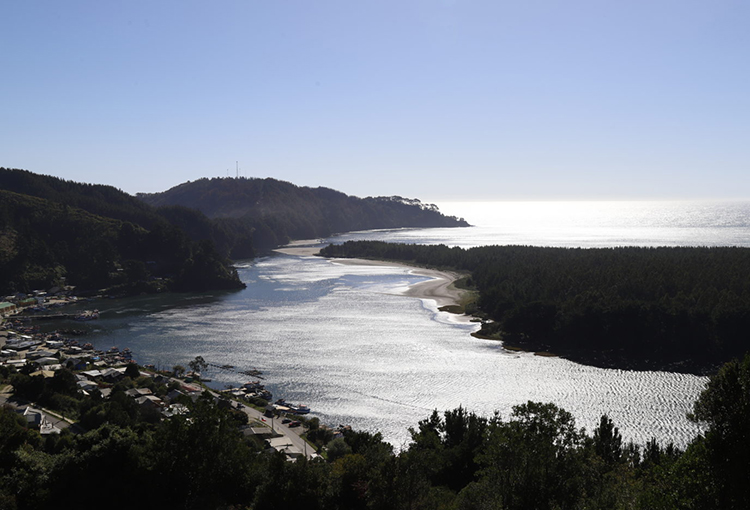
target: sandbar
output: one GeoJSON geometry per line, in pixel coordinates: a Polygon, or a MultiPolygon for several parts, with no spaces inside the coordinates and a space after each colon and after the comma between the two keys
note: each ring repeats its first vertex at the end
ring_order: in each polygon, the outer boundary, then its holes
{"type": "Polygon", "coordinates": [[[316,256],[321,249],[327,245],[321,240],[300,240],[298,241],[293,241],[289,244],[273,250],[275,252],[288,255],[303,257],[312,256],[316,256]]]}
{"type": "MultiPolygon", "coordinates": [[[[462,276],[458,273],[449,271],[443,271],[411,266],[405,263],[375,260],[351,258],[328,258],[333,264],[404,267],[409,269],[410,273],[430,278],[429,280],[409,286],[406,290],[397,294],[420,299],[434,300],[438,308],[453,305],[459,305],[463,296],[466,291],[455,287],[454,282],[462,276]]],[[[326,244],[319,240],[302,240],[293,242],[274,251],[283,254],[304,257],[315,256],[326,244]]],[[[471,318],[467,316],[467,320],[471,318]]]]}

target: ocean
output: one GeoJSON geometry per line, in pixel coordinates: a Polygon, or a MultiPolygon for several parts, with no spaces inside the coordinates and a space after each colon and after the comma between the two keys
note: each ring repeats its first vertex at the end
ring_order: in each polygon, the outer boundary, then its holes
{"type": "MultiPolygon", "coordinates": [[[[440,411],[462,407],[488,417],[497,412],[508,418],[513,406],[530,401],[552,402],[574,414],[579,427],[593,429],[604,412],[612,418],[626,440],[642,444],[652,438],[685,446],[700,430],[685,417],[707,381],[705,377],[665,372],[643,372],[594,368],[561,359],[505,351],[499,343],[470,337],[476,325],[455,323],[432,302],[398,295],[408,286],[426,279],[401,266],[347,266],[317,257],[276,255],[236,264],[247,289],[240,292],[138,297],[100,302],[101,320],[85,324],[93,333],[86,338],[98,348],[130,347],[139,363],[152,363],[163,369],[186,363],[198,355],[217,365],[232,364],[235,371],[213,369],[208,374],[215,388],[242,384],[249,379],[236,371],[259,368],[274,397],[308,405],[323,423],[379,432],[397,448],[409,443],[409,430],[436,409],[440,411]]],[[[375,239],[469,247],[494,244],[595,247],[632,245],[653,246],[688,246],[749,245],[750,202],[509,202],[505,203],[438,203],[443,212],[465,217],[474,227],[446,229],[402,229],[349,233],[322,240],[321,244],[356,239],[375,239]]]]}
{"type": "Polygon", "coordinates": [[[494,245],[519,245],[573,247],[662,246],[750,246],[750,201],[704,201],[613,201],[605,202],[589,201],[567,202],[562,201],[510,202],[440,202],[436,204],[443,213],[465,218],[473,227],[458,229],[405,229],[341,235],[337,240],[362,238],[423,244],[444,244],[463,247],[494,245]]]}

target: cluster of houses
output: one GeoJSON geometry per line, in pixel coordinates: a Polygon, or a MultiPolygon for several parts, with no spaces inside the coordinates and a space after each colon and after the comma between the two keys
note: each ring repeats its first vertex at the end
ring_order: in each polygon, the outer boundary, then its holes
{"type": "MultiPolygon", "coordinates": [[[[8,320],[0,326],[0,364],[14,367],[18,370],[26,367],[26,373],[33,376],[53,377],[56,371],[65,368],[74,372],[79,390],[87,396],[97,391],[106,399],[111,393],[111,387],[126,377],[126,372],[132,360],[129,350],[120,350],[114,347],[106,351],[95,350],[90,343],[80,344],[57,333],[40,333],[34,328],[8,320]]],[[[189,383],[189,378],[162,398],[156,395],[148,388],[133,388],[125,392],[144,411],[155,412],[167,417],[188,413],[188,409],[180,403],[181,397],[186,397],[194,401],[203,394],[203,388],[189,383]]],[[[253,435],[265,440],[271,449],[282,452],[290,461],[311,453],[302,451],[291,443],[289,437],[259,422],[254,426],[242,427],[245,435],[253,435]]],[[[18,405],[15,410],[24,416],[29,427],[37,430],[42,434],[58,434],[61,428],[68,426],[70,422],[28,405],[18,405]]],[[[270,401],[271,395],[258,380],[224,392],[228,396],[247,401],[258,398],[270,401]]],[[[145,371],[138,373],[154,378],[155,383],[169,385],[174,379],[165,375],[145,371]]],[[[293,409],[284,407],[283,402],[268,406],[276,416],[282,413],[295,413],[293,409]]],[[[221,400],[220,405],[235,405],[226,400],[221,400]]],[[[236,403],[237,409],[245,409],[241,404],[236,403]]]]}
{"type": "Polygon", "coordinates": [[[0,298],[0,318],[12,315],[25,308],[32,308],[38,310],[62,306],[66,304],[77,302],[77,298],[71,294],[74,287],[54,287],[48,291],[36,290],[29,294],[19,293],[0,298]]]}
{"type": "Polygon", "coordinates": [[[253,381],[244,384],[238,388],[230,388],[222,392],[235,398],[250,401],[254,399],[262,399],[267,401],[271,401],[273,395],[258,381],[253,381]]]}
{"type": "Polygon", "coordinates": [[[95,350],[89,342],[80,346],[76,340],[69,340],[56,333],[41,334],[32,329],[9,323],[3,325],[0,331],[0,365],[9,365],[18,369],[30,363],[36,370],[32,375],[40,374],[50,378],[55,371],[63,367],[73,370],[82,370],[90,365],[100,369],[121,365],[131,360],[131,353],[126,349],[122,351],[113,348],[105,352],[95,350]]]}
{"type": "MultiPolygon", "coordinates": [[[[125,391],[126,395],[134,399],[140,408],[157,411],[166,417],[188,413],[187,408],[178,402],[180,396],[185,396],[194,401],[202,395],[202,388],[187,384],[182,384],[180,388],[171,390],[163,399],[154,394],[149,388],[133,388],[125,391]]],[[[82,371],[76,374],[78,387],[85,394],[89,394],[94,391],[99,391],[103,398],[107,398],[111,393],[110,385],[115,384],[124,378],[127,367],[118,367],[99,370],[95,369],[82,371]]],[[[151,377],[159,384],[168,384],[171,380],[164,375],[143,372],[139,374],[151,377]]]]}
{"type": "MultiPolygon", "coordinates": [[[[131,353],[126,349],[122,351],[114,347],[106,351],[95,350],[89,343],[81,345],[75,340],[67,340],[57,333],[40,334],[33,329],[10,323],[0,325],[0,364],[20,369],[31,365],[31,371],[27,372],[31,376],[53,377],[56,371],[65,368],[75,372],[79,389],[86,396],[97,390],[105,399],[111,392],[111,386],[125,378],[128,365],[131,361],[131,353]]],[[[166,416],[185,413],[187,409],[176,401],[178,397],[183,395],[195,400],[202,394],[202,388],[184,383],[180,389],[173,390],[162,400],[145,387],[126,391],[142,409],[154,409],[166,416]]],[[[28,426],[39,430],[42,434],[59,433],[61,428],[51,423],[61,424],[61,420],[55,420],[42,411],[27,405],[18,406],[16,410],[26,418],[28,426]]],[[[143,375],[149,375],[155,378],[157,382],[169,383],[169,378],[158,374],[152,374],[144,372],[143,375]]]]}

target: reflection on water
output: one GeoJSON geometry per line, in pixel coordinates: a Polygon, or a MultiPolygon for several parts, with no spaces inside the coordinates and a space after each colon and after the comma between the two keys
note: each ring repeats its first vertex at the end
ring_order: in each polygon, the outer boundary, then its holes
{"type": "MultiPolygon", "coordinates": [[[[643,443],[653,436],[660,440],[683,444],[695,435],[697,429],[684,418],[706,378],[658,372],[631,372],[587,367],[560,359],[505,352],[497,342],[475,339],[469,335],[475,325],[449,323],[446,313],[436,311],[431,302],[393,295],[394,290],[425,279],[399,267],[338,265],[322,259],[275,256],[240,267],[242,281],[255,282],[240,292],[192,296],[162,296],[112,301],[101,305],[102,319],[91,325],[100,332],[88,338],[97,348],[131,347],[140,363],[153,363],[163,368],[186,363],[199,354],[212,363],[234,365],[239,370],[260,368],[273,395],[309,405],[325,424],[347,423],[357,428],[381,431],[387,440],[398,446],[408,441],[408,430],[435,409],[446,410],[460,405],[489,417],[496,409],[507,417],[512,406],[531,400],[557,403],[574,414],[580,426],[592,429],[602,413],[610,414],[626,438],[643,443]]],[[[209,373],[215,387],[246,382],[247,378],[235,372],[214,370],[209,373]]]]}
{"type": "MultiPolygon", "coordinates": [[[[698,431],[685,417],[707,379],[683,374],[596,369],[562,360],[507,352],[496,342],[469,337],[472,325],[453,324],[429,302],[393,295],[394,291],[424,279],[398,267],[337,265],[321,259],[278,256],[240,265],[240,275],[249,287],[240,292],[182,296],[153,296],[101,303],[102,319],[86,325],[99,333],[89,338],[99,347],[131,347],[141,363],[153,363],[163,368],[186,363],[199,354],[212,363],[235,365],[239,371],[257,367],[265,373],[267,386],[276,396],[308,404],[326,424],[346,423],[362,429],[378,430],[397,447],[408,440],[408,429],[435,409],[444,410],[461,406],[488,416],[496,410],[507,416],[512,406],[531,400],[555,403],[575,414],[579,425],[592,430],[603,412],[613,418],[625,437],[642,444],[652,437],[685,445],[698,431]]],[[[750,204],[746,202],[509,202],[440,204],[442,211],[464,217],[477,226],[463,229],[409,229],[345,234],[328,240],[367,239],[469,247],[496,244],[598,247],[633,245],[650,246],[750,246],[750,204]]],[[[210,372],[215,387],[246,382],[246,378],[234,372],[210,372]]]]}
{"type": "Polygon", "coordinates": [[[582,202],[447,202],[438,204],[441,211],[451,215],[462,216],[474,226],[469,228],[409,229],[345,234],[334,240],[376,239],[397,242],[425,244],[443,244],[465,247],[493,245],[518,245],[580,247],[655,246],[750,246],[750,201],[654,201],[650,202],[628,201],[600,202],[586,201],[582,202]]]}

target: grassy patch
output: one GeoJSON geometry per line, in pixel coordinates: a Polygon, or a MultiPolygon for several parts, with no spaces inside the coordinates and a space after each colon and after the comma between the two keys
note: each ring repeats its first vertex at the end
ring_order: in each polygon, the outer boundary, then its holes
{"type": "MultiPolygon", "coordinates": [[[[502,341],[503,340],[503,336],[501,332],[498,332],[490,334],[483,334],[481,330],[470,334],[475,338],[491,340],[502,341]]],[[[504,345],[504,348],[509,348],[504,345]]]]}
{"type": "Polygon", "coordinates": [[[466,275],[454,281],[453,284],[456,288],[463,290],[475,291],[476,287],[473,282],[470,275],[466,275]]]}
{"type": "MultiPolygon", "coordinates": [[[[474,314],[477,310],[477,303],[479,296],[478,292],[474,291],[468,291],[457,286],[456,288],[463,290],[458,303],[453,305],[448,305],[437,308],[438,310],[454,314],[461,315],[465,314],[470,315],[474,314]]],[[[455,287],[455,282],[453,284],[455,287]]]]}
{"type": "Polygon", "coordinates": [[[464,314],[464,307],[460,305],[446,305],[448,306],[443,306],[438,308],[439,311],[448,312],[448,313],[457,314],[464,314]]]}

